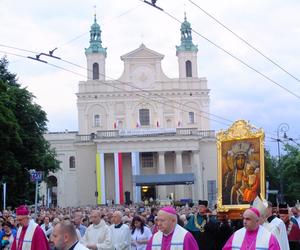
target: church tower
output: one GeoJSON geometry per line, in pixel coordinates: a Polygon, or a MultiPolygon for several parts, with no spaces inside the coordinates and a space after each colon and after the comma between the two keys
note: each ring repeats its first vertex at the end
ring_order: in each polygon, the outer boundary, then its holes
{"type": "Polygon", "coordinates": [[[86,56],[87,60],[87,67],[88,71],[87,72],[88,80],[105,80],[105,61],[107,53],[106,50],[108,48],[103,48],[102,45],[101,36],[101,32],[99,24],[97,23],[96,14],[94,17],[94,22],[91,27],[90,34],[90,45],[85,51],[86,56]]]}
{"type": "Polygon", "coordinates": [[[176,46],[176,56],[178,57],[179,71],[179,78],[196,78],[198,77],[197,68],[197,56],[198,48],[197,46],[193,44],[191,32],[191,24],[187,21],[185,13],[184,21],[181,25],[181,42],[180,46],[176,46]]]}

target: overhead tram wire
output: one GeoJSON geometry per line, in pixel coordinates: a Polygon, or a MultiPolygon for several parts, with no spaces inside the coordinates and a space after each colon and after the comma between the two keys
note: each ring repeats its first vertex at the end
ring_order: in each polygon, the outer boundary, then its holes
{"type": "MultiPolygon", "coordinates": [[[[102,25],[104,25],[113,21],[125,15],[126,15],[132,11],[140,7],[141,6],[143,5],[140,4],[136,6],[131,8],[124,12],[123,12],[117,16],[107,21],[104,21],[102,25]]],[[[80,38],[88,34],[90,32],[85,32],[81,34],[66,42],[56,47],[58,49],[60,49],[66,45],[71,43],[80,38]]]]}
{"type": "MultiPolygon", "coordinates": [[[[22,51],[33,53],[41,54],[47,56],[52,57],[55,59],[59,59],[64,62],[79,68],[86,70],[88,70],[87,68],[63,59],[53,56],[48,55],[44,53],[40,53],[33,51],[32,51],[25,49],[0,44],[0,46],[16,49],[22,51]]],[[[229,126],[233,121],[223,117],[207,112],[202,111],[202,112],[215,117],[222,120],[230,122],[230,124],[229,124],[205,117],[201,114],[194,113],[196,114],[196,115],[207,119],[221,124],[224,125],[229,126]]],[[[174,108],[178,110],[183,110],[181,111],[188,112],[194,110],[194,107],[191,107],[175,101],[166,97],[162,97],[156,94],[154,95],[162,99],[165,99],[172,102],[190,109],[189,111],[181,109],[176,106],[170,105],[168,102],[167,105],[174,108]]],[[[106,75],[107,79],[108,78],[115,81],[136,89],[145,92],[149,94],[149,91],[143,89],[125,82],[120,81],[106,75]]],[[[57,68],[77,75],[85,77],[87,76],[76,72],[47,62],[50,65],[57,68]]],[[[272,139],[272,136],[276,136],[276,134],[269,132],[265,132],[266,138],[271,139],[272,139]]],[[[28,59],[28,57],[19,55],[13,53],[0,51],[1,52],[14,55],[16,56],[20,56],[26,59],[28,59]]],[[[122,92],[125,89],[119,88],[110,84],[105,84],[107,85],[121,90],[122,92]]],[[[144,98],[149,99],[149,96],[144,96],[140,95],[142,97],[146,97],[144,98]]],[[[38,60],[36,61],[45,62],[42,60],[38,60]]],[[[257,129],[257,126],[252,128],[257,129]]],[[[104,74],[98,74],[101,75],[105,76],[104,74]]],[[[34,58],[29,58],[32,59],[37,60],[34,58]]],[[[160,102],[160,103],[165,104],[165,103],[160,102]]],[[[88,71],[92,72],[91,70],[88,71]]]]}
{"type": "Polygon", "coordinates": [[[258,49],[252,45],[245,39],[243,38],[225,25],[220,21],[205,10],[201,7],[191,0],[188,1],[198,8],[208,16],[218,23],[220,25],[231,33],[240,40],[246,44],[251,48],[262,56],[274,65],[280,69],[294,79],[299,82],[300,82],[299,78],[298,78],[294,75],[281,66],[273,60],[258,49]]]}
{"type": "MultiPolygon", "coordinates": [[[[191,111],[195,111],[195,115],[221,124],[224,125],[228,126],[230,124],[223,122],[219,121],[203,115],[203,114],[199,113],[198,114],[199,110],[197,110],[193,107],[190,107],[181,103],[175,101],[164,96],[161,96],[157,94],[153,94],[153,98],[152,96],[152,92],[146,90],[130,84],[131,83],[124,82],[108,76],[109,75],[101,74],[99,71],[99,75],[103,76],[111,80],[122,84],[148,94],[149,95],[143,95],[136,93],[135,94],[146,99],[149,99],[156,102],[166,105],[175,109],[183,111],[187,113],[191,111]],[[183,109],[173,105],[168,102],[171,102],[187,108],[189,108],[189,110],[183,109]],[[165,99],[167,102],[160,101],[155,98],[159,98],[163,100],[165,99]]],[[[127,90],[123,88],[118,87],[113,84],[109,84],[108,82],[103,81],[99,83],[102,84],[130,93],[132,93],[132,91],[127,90]]],[[[221,120],[232,122],[231,120],[224,118],[220,116],[216,115],[203,111],[201,111],[201,112],[215,117],[221,120]]],[[[89,71],[93,72],[84,67],[68,61],[63,59],[60,60],[62,61],[78,67],[89,71]]],[[[90,80],[92,79],[87,79],[90,80]]]]}
{"type": "MultiPolygon", "coordinates": [[[[216,120],[211,118],[205,117],[201,114],[195,113],[195,115],[202,117],[215,122],[227,126],[229,126],[234,122],[226,118],[206,112],[203,112],[209,115],[213,116],[222,120],[230,122],[230,124],[222,122],[216,120]]],[[[186,105],[182,105],[181,103],[177,102],[175,102],[176,103],[180,105],[191,109],[189,110],[184,110],[179,108],[179,107],[169,104],[170,103],[159,102],[175,109],[187,112],[188,112],[195,109],[186,105]]],[[[76,72],[51,63],[46,63],[54,67],[63,70],[76,75],[85,77],[87,76],[76,72]]],[[[133,88],[140,90],[144,92],[149,92],[146,90],[142,89],[138,87],[115,79],[106,75],[106,77],[110,79],[126,85],[133,88]]],[[[63,59],[60,59],[60,60],[69,64],[85,70],[87,70],[87,68],[71,62],[63,59]]],[[[265,131],[265,138],[268,139],[272,139],[272,136],[277,136],[274,133],[265,131]]],[[[9,52],[1,51],[0,52],[10,54],[28,59],[28,57],[13,53],[9,52]]],[[[123,91],[130,92],[128,91],[113,85],[109,84],[103,83],[104,84],[120,90],[123,91]]],[[[16,49],[23,51],[29,51],[29,50],[13,47],[12,46],[0,45],[1,46],[8,47],[16,49]]],[[[166,99],[173,102],[174,104],[174,101],[171,99],[165,97],[161,97],[156,94],[159,98],[166,99]]],[[[150,99],[149,96],[144,96],[137,94],[138,95],[147,99],[150,99]]],[[[36,61],[45,62],[42,60],[38,60],[36,61]]],[[[253,126],[254,130],[258,128],[253,126]]],[[[29,52],[33,53],[33,50],[29,52]]],[[[54,57],[55,60],[58,57],[54,57]]],[[[34,58],[29,58],[32,59],[37,60],[34,58]]],[[[43,55],[45,55],[44,52],[43,55]]]]}
{"type": "MultiPolygon", "coordinates": [[[[172,102],[185,107],[189,108],[189,110],[184,110],[179,108],[179,107],[169,104],[169,102],[166,103],[161,101],[158,103],[164,104],[175,109],[180,110],[186,112],[192,111],[196,111],[195,114],[196,115],[226,126],[230,126],[233,122],[233,121],[223,117],[206,112],[202,112],[215,117],[222,120],[230,122],[230,124],[222,122],[219,121],[202,115],[203,114],[197,114],[198,110],[195,110],[194,107],[189,107],[188,105],[184,105],[181,103],[175,101],[166,97],[162,97],[156,94],[154,95],[162,99],[165,99],[172,102]]],[[[145,92],[149,94],[149,91],[143,89],[125,82],[120,81],[106,75],[106,76],[108,78],[115,81],[136,89],[145,92]]],[[[63,70],[76,75],[86,77],[86,75],[70,70],[60,66],[53,64],[49,63],[47,63],[53,67],[63,70]]],[[[72,62],[59,58],[62,61],[69,64],[82,69],[87,70],[89,70],[87,68],[72,62]]],[[[130,92],[114,85],[103,82],[102,83],[102,84],[118,89],[122,91],[130,92]]],[[[276,134],[269,132],[265,131],[266,139],[272,139],[272,137],[276,134]]],[[[154,99],[144,95],[136,94],[138,96],[157,101],[157,100],[154,99]]],[[[29,50],[13,47],[14,48],[23,51],[27,51],[29,50]]],[[[19,56],[21,55],[16,54],[7,52],[8,54],[12,54],[16,56],[19,56]]],[[[24,56],[21,56],[22,57],[28,59],[28,57],[24,56]]],[[[98,73],[100,74],[98,75],[105,76],[104,74],[102,74],[98,73]]],[[[253,126],[254,129],[258,129],[257,127],[253,126]]],[[[42,60],[36,60],[38,61],[45,62],[42,60]]],[[[10,47],[12,46],[8,46],[4,45],[6,47],[10,47]]],[[[44,53],[39,53],[45,55],[47,55],[44,53]]],[[[56,57],[54,57],[54,59],[59,59],[56,57]]],[[[36,59],[34,58],[29,58],[31,59],[36,59]]]]}
{"type": "MultiPolygon", "coordinates": [[[[49,63],[48,64],[59,69],[70,72],[71,73],[85,77],[85,75],[77,73],[77,72],[69,70],[59,66],[49,63]]],[[[38,52],[24,49],[21,49],[16,47],[0,44],[0,46],[9,48],[16,49],[22,51],[38,54],[38,52]]],[[[0,51],[1,52],[5,54],[10,54],[15,56],[22,57],[26,59],[28,59],[28,57],[13,53],[4,51],[0,51]]],[[[216,117],[220,117],[221,119],[226,120],[230,122],[233,122],[225,118],[208,113],[208,114],[212,115],[216,117]]],[[[66,62],[74,65],[75,66],[80,67],[86,70],[87,69],[83,67],[72,63],[67,61],[64,62],[66,62]]],[[[179,107],[171,106],[174,107],[176,109],[181,110],[185,112],[189,112],[188,111],[177,108],[179,107]]],[[[208,119],[216,122],[221,123],[221,122],[214,120],[210,118],[206,118],[208,119]]],[[[270,134],[271,135],[272,133],[265,132],[266,134],[270,134]]],[[[228,126],[228,124],[222,123],[223,124],[227,126],[228,126]]],[[[181,22],[175,18],[176,21],[181,22]]],[[[44,62],[41,60],[36,60],[42,62],[44,62]]],[[[136,88],[135,86],[131,86],[131,87],[136,88]]],[[[202,114],[198,115],[204,117],[203,116],[202,114]]],[[[271,137],[267,137],[265,138],[270,138],[271,140],[271,137]]],[[[170,16],[173,18],[174,20],[174,17],[170,16]]],[[[31,58],[29,59],[33,59],[35,58],[31,58]]],[[[42,53],[45,55],[47,54],[42,53]]],[[[148,98],[145,96],[144,96],[144,97],[148,98]]],[[[194,29],[193,31],[195,32],[194,29]]],[[[200,33],[199,35],[201,36],[200,33]]],[[[108,75],[107,77],[109,78],[108,75]]],[[[115,85],[114,87],[116,88],[115,85]]],[[[162,98],[164,97],[159,97],[162,98]]],[[[111,79],[113,79],[112,77],[111,79]]],[[[121,90],[123,90],[122,88],[121,90]]],[[[167,99],[166,97],[165,99],[167,99]]],[[[165,104],[164,102],[163,104],[165,104]]],[[[194,109],[193,107],[192,109],[194,109]]],[[[199,114],[195,114],[197,115],[199,114]]]]}
{"type": "Polygon", "coordinates": [[[14,56],[21,57],[27,59],[29,58],[26,56],[14,53],[1,50],[0,49],[0,53],[3,53],[4,55],[9,54],[14,56]]]}
{"type": "MultiPolygon", "coordinates": [[[[38,59],[31,57],[27,57],[13,53],[0,50],[0,52],[4,53],[5,54],[11,54],[11,55],[23,57],[27,59],[30,59],[45,63],[51,66],[71,73],[79,76],[86,77],[86,75],[79,73],[51,63],[38,59]]],[[[146,99],[155,101],[156,102],[173,108],[187,113],[191,111],[191,109],[190,110],[186,110],[182,108],[169,104],[171,103],[161,101],[154,98],[148,95],[143,95],[138,93],[134,93],[135,95],[146,99]]],[[[229,126],[229,124],[203,115],[204,114],[198,113],[199,111],[192,108],[192,110],[197,111],[193,113],[195,114],[195,116],[201,117],[214,122],[224,125],[229,126]]],[[[112,84],[110,84],[107,82],[102,82],[100,83],[119,90],[123,92],[126,92],[131,93],[133,92],[112,84]]],[[[111,79],[115,81],[129,86],[133,88],[136,88],[136,86],[131,85],[127,83],[117,80],[106,75],[106,77],[111,79]]],[[[167,98],[163,97],[157,96],[162,99],[166,99],[167,98]]],[[[82,68],[87,69],[78,65],[76,65],[82,68]]],[[[74,66],[77,64],[72,63],[71,62],[74,66]]],[[[181,104],[181,106],[185,106],[183,105],[181,104]]],[[[98,74],[101,75],[103,74],[98,74]]]]}
{"type": "MultiPolygon", "coordinates": [[[[132,8],[109,20],[102,23],[105,25],[107,23],[111,22],[125,15],[138,8],[142,6],[141,4],[138,5],[132,8]]],[[[66,42],[59,46],[55,47],[52,51],[56,50],[70,43],[71,43],[76,40],[89,33],[90,32],[85,32],[66,42]]],[[[0,47],[4,47],[18,50],[26,52],[29,52],[35,54],[39,54],[39,52],[25,49],[23,49],[16,47],[3,44],[0,44],[0,47]]]]}
{"type": "MultiPolygon", "coordinates": [[[[173,105],[168,102],[165,102],[157,99],[149,95],[145,95],[138,93],[134,93],[136,96],[150,100],[154,101],[161,104],[171,107],[175,109],[180,110],[187,113],[191,111],[191,109],[189,110],[183,109],[179,107],[173,105]]],[[[122,92],[132,93],[132,91],[124,89],[124,88],[116,86],[116,85],[103,81],[101,81],[100,84],[104,84],[105,85],[119,90],[122,92]]],[[[204,118],[208,120],[213,121],[227,126],[229,125],[225,123],[211,118],[203,115],[204,114],[198,113],[200,111],[192,109],[195,111],[196,111],[195,114],[196,116],[204,118]]],[[[50,65],[69,72],[74,73],[78,75],[86,77],[85,76],[85,75],[72,71],[56,65],[49,63],[48,64],[50,65]]],[[[106,75],[104,75],[108,78],[116,82],[129,86],[133,88],[137,88],[134,86],[129,84],[115,79],[106,75]]],[[[160,97],[162,96],[154,95],[162,99],[167,99],[164,97],[160,97]]],[[[100,74],[98,75],[102,75],[104,74],[100,74]]],[[[90,80],[92,79],[87,79],[90,80]]]]}
{"type": "MultiPolygon", "coordinates": [[[[188,111],[172,105],[167,102],[167,103],[155,100],[156,99],[149,98],[149,96],[144,96],[140,94],[136,93],[134,93],[138,96],[142,97],[146,99],[149,99],[157,101],[159,103],[164,104],[175,109],[180,110],[184,112],[188,112],[191,110],[188,110],[188,111]]],[[[86,77],[86,75],[73,71],[57,65],[50,63],[47,62],[47,64],[58,69],[74,74],[79,76],[86,77]]],[[[204,116],[195,112],[195,116],[196,115],[200,117],[205,118],[211,121],[227,126],[227,127],[231,125],[211,118],[209,117],[204,116]]],[[[9,54],[27,59],[34,59],[27,56],[25,56],[14,53],[3,51],[0,50],[0,53],[9,54]]],[[[131,91],[103,82],[101,82],[102,84],[121,90],[122,92],[126,91],[124,92],[132,93],[131,91]]],[[[87,69],[79,65],[69,62],[70,64],[81,68],[86,70],[87,69]]],[[[270,135],[270,136],[274,135],[273,133],[265,131],[265,135],[270,135]]],[[[266,136],[264,137],[267,139],[273,139],[272,137],[266,136]]],[[[125,83],[124,82],[116,80],[115,80],[121,83],[125,83]]],[[[225,120],[230,121],[229,119],[223,118],[225,120]]],[[[35,61],[43,62],[44,61],[38,60],[35,61]]],[[[258,129],[257,128],[253,126],[254,129],[258,129]]],[[[63,61],[67,62],[68,61],[62,60],[63,61]]],[[[107,76],[106,76],[106,77],[110,78],[107,76]]],[[[114,80],[115,79],[111,78],[112,79],[114,80]]],[[[134,87],[136,86],[131,86],[134,87]]]]}
{"type": "MultiPolygon", "coordinates": [[[[120,81],[116,79],[103,74],[99,73],[99,75],[104,76],[111,80],[121,83],[130,87],[146,93],[148,94],[152,94],[153,93],[149,91],[134,85],[128,84],[130,83],[120,81]]],[[[195,110],[195,108],[189,106],[176,101],[164,96],[159,96],[158,94],[154,94],[154,96],[156,96],[162,99],[165,99],[181,106],[182,106],[192,109],[190,110],[195,110]]],[[[208,115],[210,115],[221,120],[223,120],[232,123],[233,121],[223,117],[204,111],[200,111],[208,115]]],[[[67,60],[61,59],[64,62],[68,63],[72,65],[89,71],[90,72],[92,72],[92,70],[90,70],[84,67],[68,61],[67,60]]]]}
{"type": "Polygon", "coordinates": [[[20,48],[16,47],[3,44],[0,44],[0,47],[4,47],[17,50],[31,53],[35,54],[39,54],[39,52],[25,49],[20,48]]]}
{"type": "MultiPolygon", "coordinates": [[[[92,73],[92,71],[88,69],[87,68],[71,62],[63,59],[59,57],[53,56],[53,52],[54,50],[48,52],[52,52],[50,56],[50,54],[42,53],[37,53],[35,58],[31,57],[27,57],[34,60],[40,61],[45,63],[47,61],[41,60],[38,58],[43,55],[54,59],[58,59],[64,62],[82,69],[87,70],[92,73]]],[[[164,96],[159,96],[157,93],[153,95],[159,97],[157,98],[165,99],[181,106],[183,106],[190,109],[189,111],[185,111],[185,112],[194,111],[198,111],[199,110],[195,110],[195,108],[168,98],[164,96]]],[[[128,84],[130,83],[123,82],[113,78],[106,75],[106,77],[110,79],[118,82],[148,94],[152,94],[151,92],[134,85],[128,84]]],[[[223,117],[205,111],[201,111],[201,112],[227,122],[233,123],[233,121],[223,117]]],[[[0,44],[0,46],[8,47],[16,49],[22,51],[28,51],[28,50],[15,47],[8,46],[0,44]]],[[[228,125],[229,124],[221,123],[224,125],[228,125]]],[[[99,75],[105,76],[103,73],[103,75],[99,73],[99,75]]],[[[29,52],[33,53],[33,50],[29,52]]]]}
{"type": "MultiPolygon", "coordinates": [[[[3,47],[12,48],[18,50],[27,52],[34,53],[36,54],[36,58],[30,57],[28,58],[44,62],[46,62],[38,58],[42,55],[47,56],[51,58],[58,59],[69,64],[88,71],[92,72],[92,71],[87,69],[87,68],[63,59],[59,57],[53,56],[52,54],[55,49],[50,52],[52,52],[51,55],[45,53],[41,53],[28,50],[10,46],[0,44],[0,48],[2,45],[3,47]]],[[[208,112],[202,111],[202,112],[215,117],[216,118],[232,123],[233,121],[230,120],[226,118],[208,112]]],[[[131,85],[128,83],[123,82],[119,81],[120,83],[139,90],[147,93],[150,94],[150,92],[134,85],[131,85]]],[[[171,101],[178,104],[179,105],[184,106],[193,110],[195,109],[185,104],[180,103],[166,97],[162,97],[156,94],[159,98],[166,99],[169,101],[171,101]]],[[[106,77],[112,80],[118,81],[118,80],[115,79],[106,75],[106,77]]]]}
{"type": "MultiPolygon", "coordinates": [[[[253,67],[228,51],[206,37],[198,32],[196,30],[192,29],[193,32],[202,38],[207,41],[220,50],[224,52],[242,64],[253,71],[260,75],[264,78],[276,85],[287,92],[294,96],[298,99],[300,99],[300,95],[296,93],[295,93],[269,77],[263,73],[253,67]]],[[[166,14],[166,15],[170,17],[176,21],[181,24],[181,21],[169,13],[155,5],[149,4],[148,2],[148,5],[150,5],[166,14]]],[[[144,2],[147,0],[138,0],[144,2]]]]}

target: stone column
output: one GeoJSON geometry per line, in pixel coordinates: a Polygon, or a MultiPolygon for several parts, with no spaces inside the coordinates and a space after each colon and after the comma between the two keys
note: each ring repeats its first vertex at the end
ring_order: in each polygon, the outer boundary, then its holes
{"type": "Polygon", "coordinates": [[[200,154],[199,150],[193,150],[192,153],[192,170],[194,174],[195,178],[193,187],[192,189],[193,195],[192,195],[194,202],[197,202],[199,200],[202,193],[201,173],[200,154]]]}
{"type": "Polygon", "coordinates": [[[106,199],[105,180],[105,168],[104,153],[98,150],[97,154],[96,155],[96,171],[97,189],[98,196],[97,199],[97,204],[100,205],[105,205],[106,203],[106,199]]]}
{"type": "MultiPolygon", "coordinates": [[[[139,152],[131,152],[132,171],[132,175],[140,175],[140,157],[139,152]]],[[[140,186],[136,186],[136,183],[133,183],[133,195],[132,195],[134,203],[141,202],[141,188],[140,186]]]]}
{"type": "MultiPolygon", "coordinates": [[[[176,156],[175,169],[175,174],[182,174],[183,172],[182,155],[182,151],[177,151],[175,152],[176,156]]],[[[182,185],[176,185],[175,188],[175,200],[179,200],[183,198],[184,198],[184,186],[182,185]]]]}
{"type": "Polygon", "coordinates": [[[115,204],[123,204],[124,202],[123,182],[123,170],[122,157],[122,153],[118,152],[116,153],[114,153],[114,165],[115,183],[115,204]]]}
{"type": "MultiPolygon", "coordinates": [[[[158,174],[166,174],[165,161],[165,152],[161,151],[159,152],[158,153],[158,174]]],[[[167,198],[166,187],[165,185],[163,186],[158,186],[158,190],[157,188],[158,193],[157,198],[159,199],[166,200],[167,198]]]]}

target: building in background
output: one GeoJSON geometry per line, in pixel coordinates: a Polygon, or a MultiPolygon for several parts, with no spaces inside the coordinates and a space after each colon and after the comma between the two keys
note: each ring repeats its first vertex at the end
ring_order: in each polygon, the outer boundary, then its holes
{"type": "Polygon", "coordinates": [[[46,138],[56,150],[58,158],[61,162],[61,170],[49,176],[42,192],[48,205],[52,204],[64,207],[113,203],[118,204],[131,201],[136,202],[147,199],[167,200],[171,198],[175,200],[190,199],[208,199],[212,206],[216,201],[217,159],[215,133],[210,129],[209,112],[210,100],[206,77],[198,77],[197,64],[197,46],[193,44],[190,23],[185,19],[180,28],[181,42],[177,49],[179,78],[169,78],[163,71],[161,65],[164,56],[142,44],[135,50],[121,56],[124,66],[123,74],[116,80],[107,80],[105,76],[107,51],[102,45],[100,28],[95,17],[90,33],[90,45],[85,51],[87,62],[87,80],[79,82],[77,100],[79,131],[74,132],[52,133],[45,134],[46,138]]]}

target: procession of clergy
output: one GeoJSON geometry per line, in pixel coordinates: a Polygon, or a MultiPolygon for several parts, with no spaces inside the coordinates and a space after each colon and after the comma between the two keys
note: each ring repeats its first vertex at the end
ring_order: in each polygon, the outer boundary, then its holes
{"type": "Polygon", "coordinates": [[[289,216],[289,211],[286,205],[279,207],[279,218],[273,212],[271,203],[257,197],[250,208],[244,211],[242,222],[223,220],[218,222],[216,214],[208,213],[207,202],[200,200],[193,214],[185,216],[187,222],[182,222],[183,216],[178,216],[178,210],[171,206],[161,207],[160,209],[152,208],[152,213],[148,216],[147,221],[138,213],[131,215],[120,210],[115,209],[108,223],[101,208],[91,210],[89,217],[89,225],[84,226],[80,212],[74,212],[74,220],[45,217],[44,222],[41,226],[31,219],[29,209],[23,205],[16,209],[16,218],[19,226],[15,233],[6,228],[11,225],[4,222],[1,234],[1,249],[24,250],[78,250],[82,249],[109,250],[188,250],[240,249],[244,250],[265,249],[283,249],[300,249],[300,225],[299,208],[293,207],[293,216],[289,216]],[[5,236],[11,236],[5,241],[5,236]]]}

